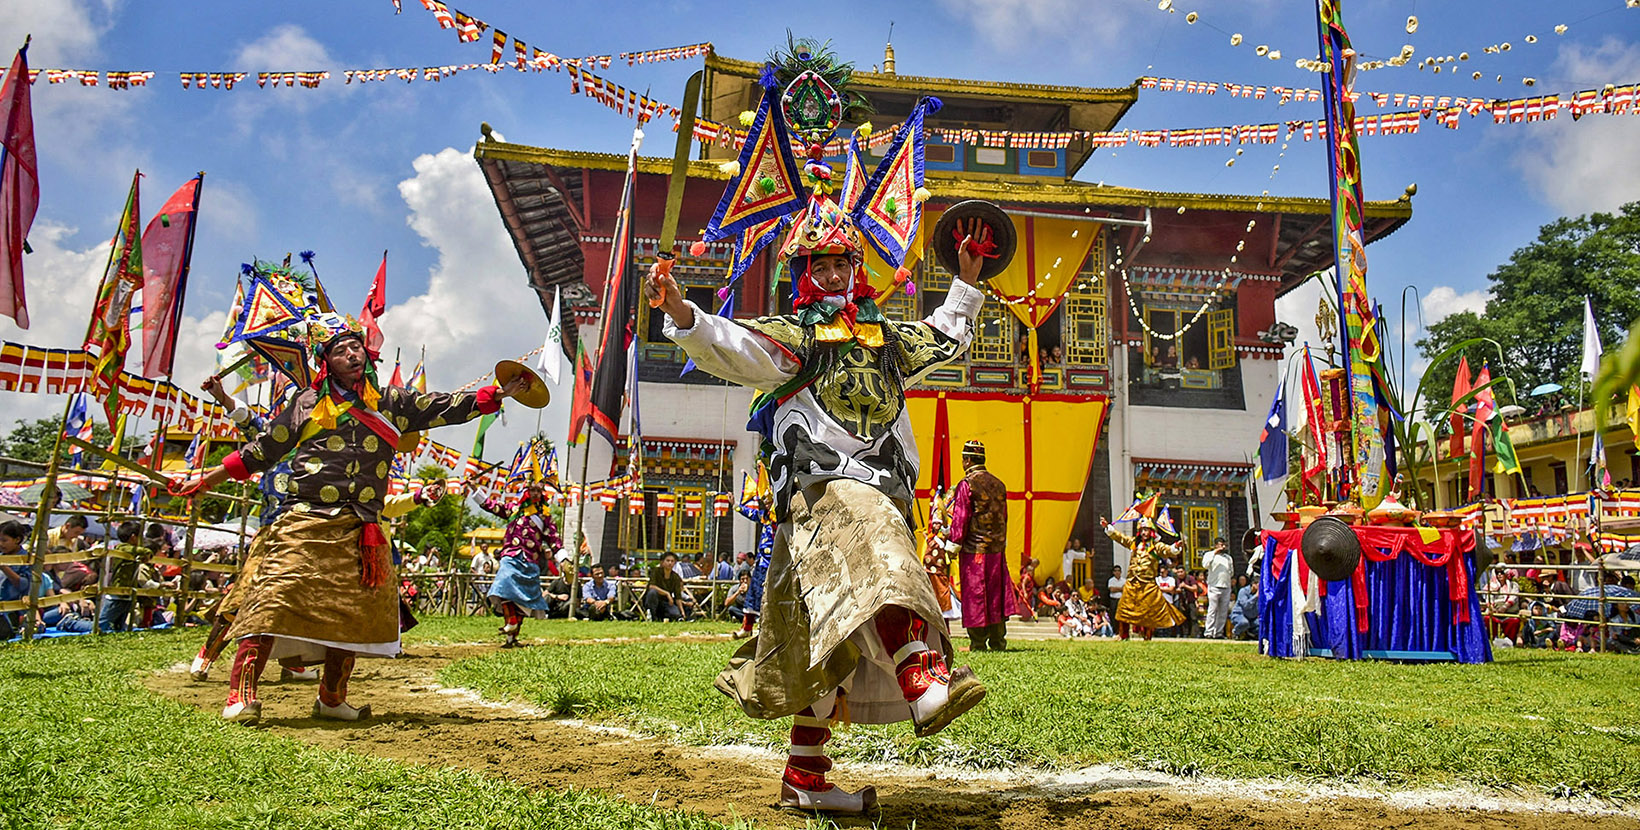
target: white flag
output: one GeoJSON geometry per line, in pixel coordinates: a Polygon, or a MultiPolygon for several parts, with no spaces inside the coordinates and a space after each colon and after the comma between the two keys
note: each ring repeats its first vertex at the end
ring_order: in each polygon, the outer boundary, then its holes
{"type": "Polygon", "coordinates": [[[1584,328],[1581,367],[1581,373],[1584,378],[1591,380],[1598,375],[1602,353],[1602,348],[1590,301],[1586,296],[1585,301],[1584,328]]]}
{"type": "Polygon", "coordinates": [[[547,333],[538,364],[540,370],[555,386],[560,381],[560,356],[562,352],[561,314],[560,307],[560,287],[555,287],[554,300],[547,333]]]}

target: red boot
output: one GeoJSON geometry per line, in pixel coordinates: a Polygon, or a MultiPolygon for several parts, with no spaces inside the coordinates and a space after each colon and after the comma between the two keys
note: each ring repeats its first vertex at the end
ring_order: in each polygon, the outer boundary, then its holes
{"type": "Polygon", "coordinates": [[[241,638],[234,660],[230,677],[230,692],[222,714],[225,719],[241,722],[253,722],[259,720],[261,712],[261,703],[257,696],[258,679],[267,661],[273,646],[273,638],[266,636],[241,638]]]}
{"type": "Polygon", "coordinates": [[[824,745],[831,737],[829,722],[815,717],[811,706],[794,718],[788,762],[783,775],[779,806],[810,811],[860,814],[876,806],[876,791],[869,785],[857,792],[850,793],[825,780],[825,773],[831,769],[832,761],[824,754],[824,745]]]}
{"type": "Polygon", "coordinates": [[[967,666],[950,671],[942,655],[928,647],[925,640],[927,624],[904,608],[889,605],[877,614],[875,625],[880,641],[893,655],[899,684],[905,699],[911,707],[915,733],[919,737],[926,737],[937,733],[984,698],[987,690],[967,666]]]}

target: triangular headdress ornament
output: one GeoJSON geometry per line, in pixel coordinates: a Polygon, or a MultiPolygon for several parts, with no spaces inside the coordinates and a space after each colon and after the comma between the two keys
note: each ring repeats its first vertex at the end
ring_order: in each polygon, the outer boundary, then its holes
{"type": "Polygon", "coordinates": [[[924,187],[924,116],[939,111],[941,104],[938,98],[926,97],[918,102],[886,150],[884,157],[855,201],[843,202],[852,206],[852,218],[886,262],[897,268],[903,264],[915,241],[922,213],[922,204],[930,195],[924,187]]]}

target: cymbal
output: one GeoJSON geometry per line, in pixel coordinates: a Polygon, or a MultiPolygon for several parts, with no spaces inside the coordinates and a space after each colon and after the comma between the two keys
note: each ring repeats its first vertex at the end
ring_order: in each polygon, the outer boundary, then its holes
{"type": "Polygon", "coordinates": [[[513,397],[520,405],[536,409],[544,408],[550,401],[550,390],[542,379],[532,370],[517,361],[504,360],[497,363],[495,367],[496,385],[504,387],[519,377],[525,377],[527,382],[525,388],[513,397]]]}

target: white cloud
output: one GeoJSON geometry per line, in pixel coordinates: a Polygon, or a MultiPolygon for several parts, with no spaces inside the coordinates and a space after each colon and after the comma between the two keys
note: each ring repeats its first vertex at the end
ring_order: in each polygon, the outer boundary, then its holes
{"type": "MultiPolygon", "coordinates": [[[[448,148],[413,160],[414,176],[399,183],[398,190],[410,211],[407,222],[438,255],[425,292],[390,305],[381,322],[385,336],[383,373],[391,373],[394,348],[402,348],[406,376],[425,345],[430,389],[450,390],[491,372],[497,360],[516,357],[542,345],[547,319],[517,257],[478,165],[469,152],[448,148]]],[[[510,453],[513,443],[534,432],[536,418],[522,407],[508,406],[509,422],[493,429],[487,439],[489,460],[510,453]]],[[[567,427],[571,372],[560,372],[566,383],[557,389],[541,428],[557,442],[567,427]]],[[[467,448],[477,427],[443,429],[436,439],[461,449],[467,448]]],[[[393,276],[390,262],[389,293],[392,297],[393,276]]]]}
{"type": "Polygon", "coordinates": [[[249,71],[294,70],[319,70],[331,68],[335,63],[324,45],[308,34],[301,26],[294,24],[282,24],[270,30],[261,37],[242,46],[236,54],[232,64],[249,71]]]}
{"type": "MultiPolygon", "coordinates": [[[[126,175],[143,161],[142,153],[119,139],[108,139],[129,124],[134,106],[154,90],[136,89],[114,93],[103,87],[83,87],[75,83],[51,85],[40,83],[31,89],[36,143],[42,155],[54,161],[68,161],[80,168],[93,165],[113,178],[122,169],[126,175]]],[[[0,20],[6,21],[0,36],[0,54],[8,67],[13,50],[25,33],[33,36],[28,56],[31,68],[97,66],[102,58],[102,38],[113,28],[115,12],[121,4],[115,0],[54,0],[47,2],[24,0],[5,0],[0,3],[0,20]]],[[[50,203],[41,206],[50,212],[50,203]]]]}
{"type": "Polygon", "coordinates": [[[118,4],[112,0],[10,0],[0,4],[0,16],[5,18],[8,31],[16,34],[19,43],[12,43],[9,37],[0,47],[5,51],[8,65],[10,58],[10,50],[20,43],[21,35],[33,35],[29,56],[31,66],[52,68],[99,56],[99,38],[112,27],[112,13],[118,4]]]}
{"type": "Polygon", "coordinates": [[[1082,42],[1111,43],[1129,24],[1130,18],[1143,10],[1127,4],[1100,4],[1095,13],[1085,0],[940,0],[940,5],[954,18],[963,22],[1001,51],[1014,52],[1026,48],[1041,49],[1045,41],[1059,42],[1074,39],[1082,42]]]}
{"type": "MultiPolygon", "coordinates": [[[[1453,314],[1467,311],[1478,313],[1484,312],[1489,293],[1485,288],[1459,293],[1453,287],[1441,285],[1430,289],[1422,298],[1423,321],[1425,326],[1433,325],[1453,314]]],[[[1415,332],[1415,336],[1421,336],[1421,332],[1415,332]]]]}
{"type": "MultiPolygon", "coordinates": [[[[1640,199],[1640,166],[1632,163],[1632,148],[1640,139],[1640,122],[1631,116],[1594,114],[1574,122],[1564,111],[1556,120],[1536,126],[1513,160],[1531,183],[1551,205],[1568,215],[1614,210],[1625,202],[1640,199]]],[[[1588,79],[1623,79],[1640,72],[1640,46],[1610,38],[1592,50],[1573,43],[1563,47],[1551,73],[1558,77],[1588,79]]]]}

